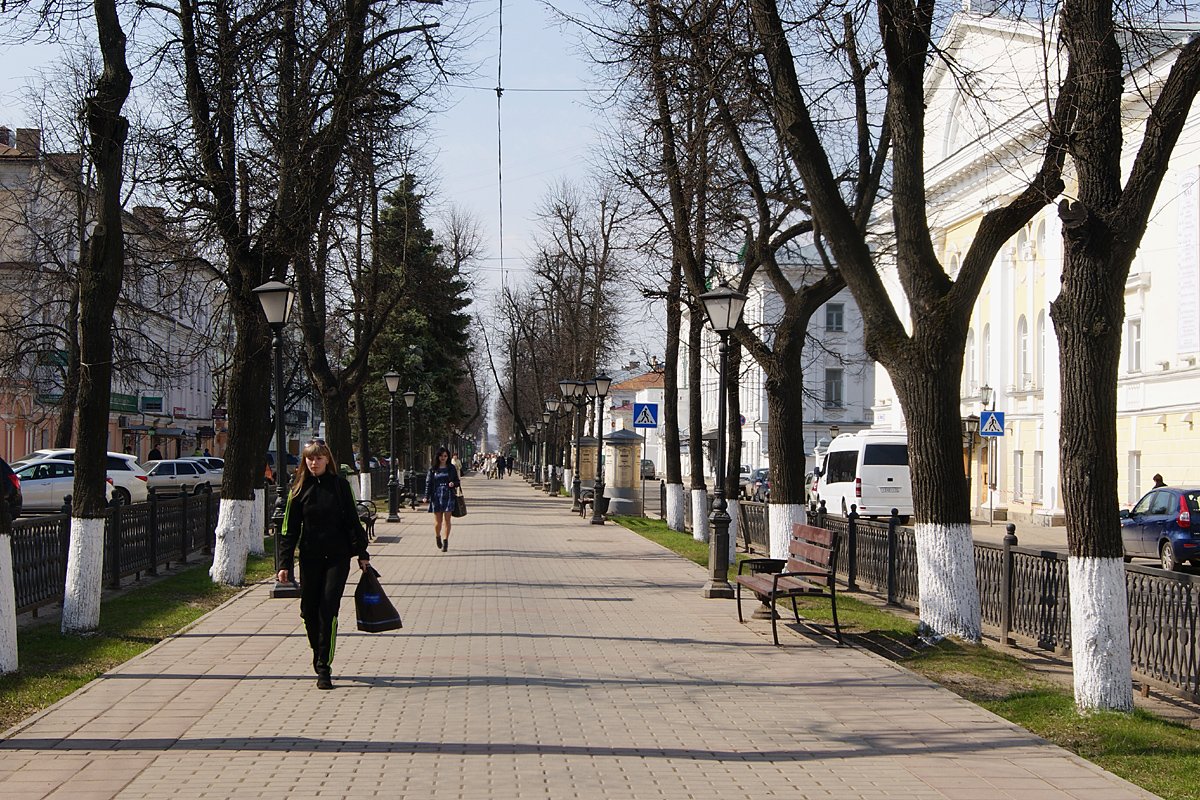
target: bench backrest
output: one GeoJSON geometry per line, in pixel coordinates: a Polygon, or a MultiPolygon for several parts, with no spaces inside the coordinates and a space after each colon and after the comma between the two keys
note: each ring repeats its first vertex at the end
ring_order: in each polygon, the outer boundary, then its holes
{"type": "Polygon", "coordinates": [[[837,537],[834,531],[797,523],[793,527],[789,545],[789,555],[786,572],[815,571],[819,570],[828,571],[831,576],[836,572],[837,546],[837,537]]]}

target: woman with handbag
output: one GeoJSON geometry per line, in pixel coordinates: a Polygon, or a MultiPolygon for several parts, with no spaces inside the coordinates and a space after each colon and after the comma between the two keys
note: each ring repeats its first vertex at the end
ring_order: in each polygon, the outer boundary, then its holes
{"type": "Polygon", "coordinates": [[[304,448],[287,501],[279,546],[279,582],[293,581],[293,569],[296,550],[299,544],[301,602],[300,609],[313,655],[318,689],[333,689],[331,665],[335,649],[338,612],[350,569],[350,557],[357,556],[360,571],[369,568],[368,540],[356,510],[349,482],[336,471],[331,451],[323,440],[314,440],[304,448]]]}
{"type": "Polygon", "coordinates": [[[455,496],[459,488],[459,478],[458,471],[451,462],[450,452],[444,447],[440,447],[435,454],[433,467],[429,470],[426,480],[426,499],[428,503],[428,511],[434,515],[436,548],[447,553],[451,526],[452,513],[456,502],[455,496]]]}

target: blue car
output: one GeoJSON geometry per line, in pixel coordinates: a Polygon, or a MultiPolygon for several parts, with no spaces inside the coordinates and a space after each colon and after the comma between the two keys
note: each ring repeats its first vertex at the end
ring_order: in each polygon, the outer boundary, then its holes
{"type": "Polygon", "coordinates": [[[1147,493],[1129,511],[1121,510],[1121,530],[1126,562],[1135,557],[1157,558],[1164,570],[1178,570],[1185,561],[1200,566],[1200,489],[1192,488],[1158,487],[1147,493]]]}

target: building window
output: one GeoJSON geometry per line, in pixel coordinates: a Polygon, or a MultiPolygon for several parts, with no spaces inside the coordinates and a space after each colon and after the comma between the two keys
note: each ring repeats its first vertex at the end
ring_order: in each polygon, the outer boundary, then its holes
{"type": "Polygon", "coordinates": [[[1046,315],[1043,310],[1038,317],[1036,332],[1036,386],[1044,389],[1045,381],[1046,351],[1046,315]]]}
{"type": "Polygon", "coordinates": [[[1140,451],[1128,451],[1128,484],[1126,505],[1132,506],[1141,496],[1140,490],[1141,484],[1141,455],[1140,451]]]}
{"type": "Polygon", "coordinates": [[[1126,360],[1127,372],[1142,372],[1142,321],[1138,318],[1132,318],[1127,321],[1126,330],[1126,360]]]}
{"type": "Polygon", "coordinates": [[[1034,451],[1033,474],[1032,501],[1036,503],[1041,503],[1043,499],[1044,460],[1044,455],[1043,451],[1034,451]]]}
{"type": "Polygon", "coordinates": [[[1031,381],[1030,358],[1030,345],[1028,325],[1026,318],[1023,314],[1018,320],[1017,335],[1017,356],[1018,362],[1016,366],[1017,376],[1017,390],[1026,389],[1031,381]]]}
{"type": "Polygon", "coordinates": [[[1022,502],[1024,497],[1023,474],[1023,451],[1014,451],[1013,456],[1013,502],[1022,502]]]}
{"type": "Polygon", "coordinates": [[[844,406],[843,387],[843,369],[839,368],[827,368],[825,371],[825,398],[824,405],[828,408],[840,408],[844,406]]]}
{"type": "Polygon", "coordinates": [[[844,304],[836,303],[828,303],[826,306],[826,331],[833,332],[844,332],[844,304]]]}

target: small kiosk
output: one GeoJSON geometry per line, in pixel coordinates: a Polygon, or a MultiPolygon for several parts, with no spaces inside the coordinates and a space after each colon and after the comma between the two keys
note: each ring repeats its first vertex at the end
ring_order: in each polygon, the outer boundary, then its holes
{"type": "MultiPolygon", "coordinates": [[[[593,488],[596,475],[597,453],[597,439],[589,436],[584,436],[577,440],[578,450],[578,462],[575,466],[578,471],[578,476],[581,483],[581,490],[593,488]]],[[[572,488],[568,486],[568,491],[572,488]]]]}
{"type": "Polygon", "coordinates": [[[640,494],[639,473],[640,458],[644,437],[629,430],[622,429],[606,433],[604,437],[605,453],[605,496],[609,498],[608,514],[637,515],[641,513],[642,503],[640,494]]]}

